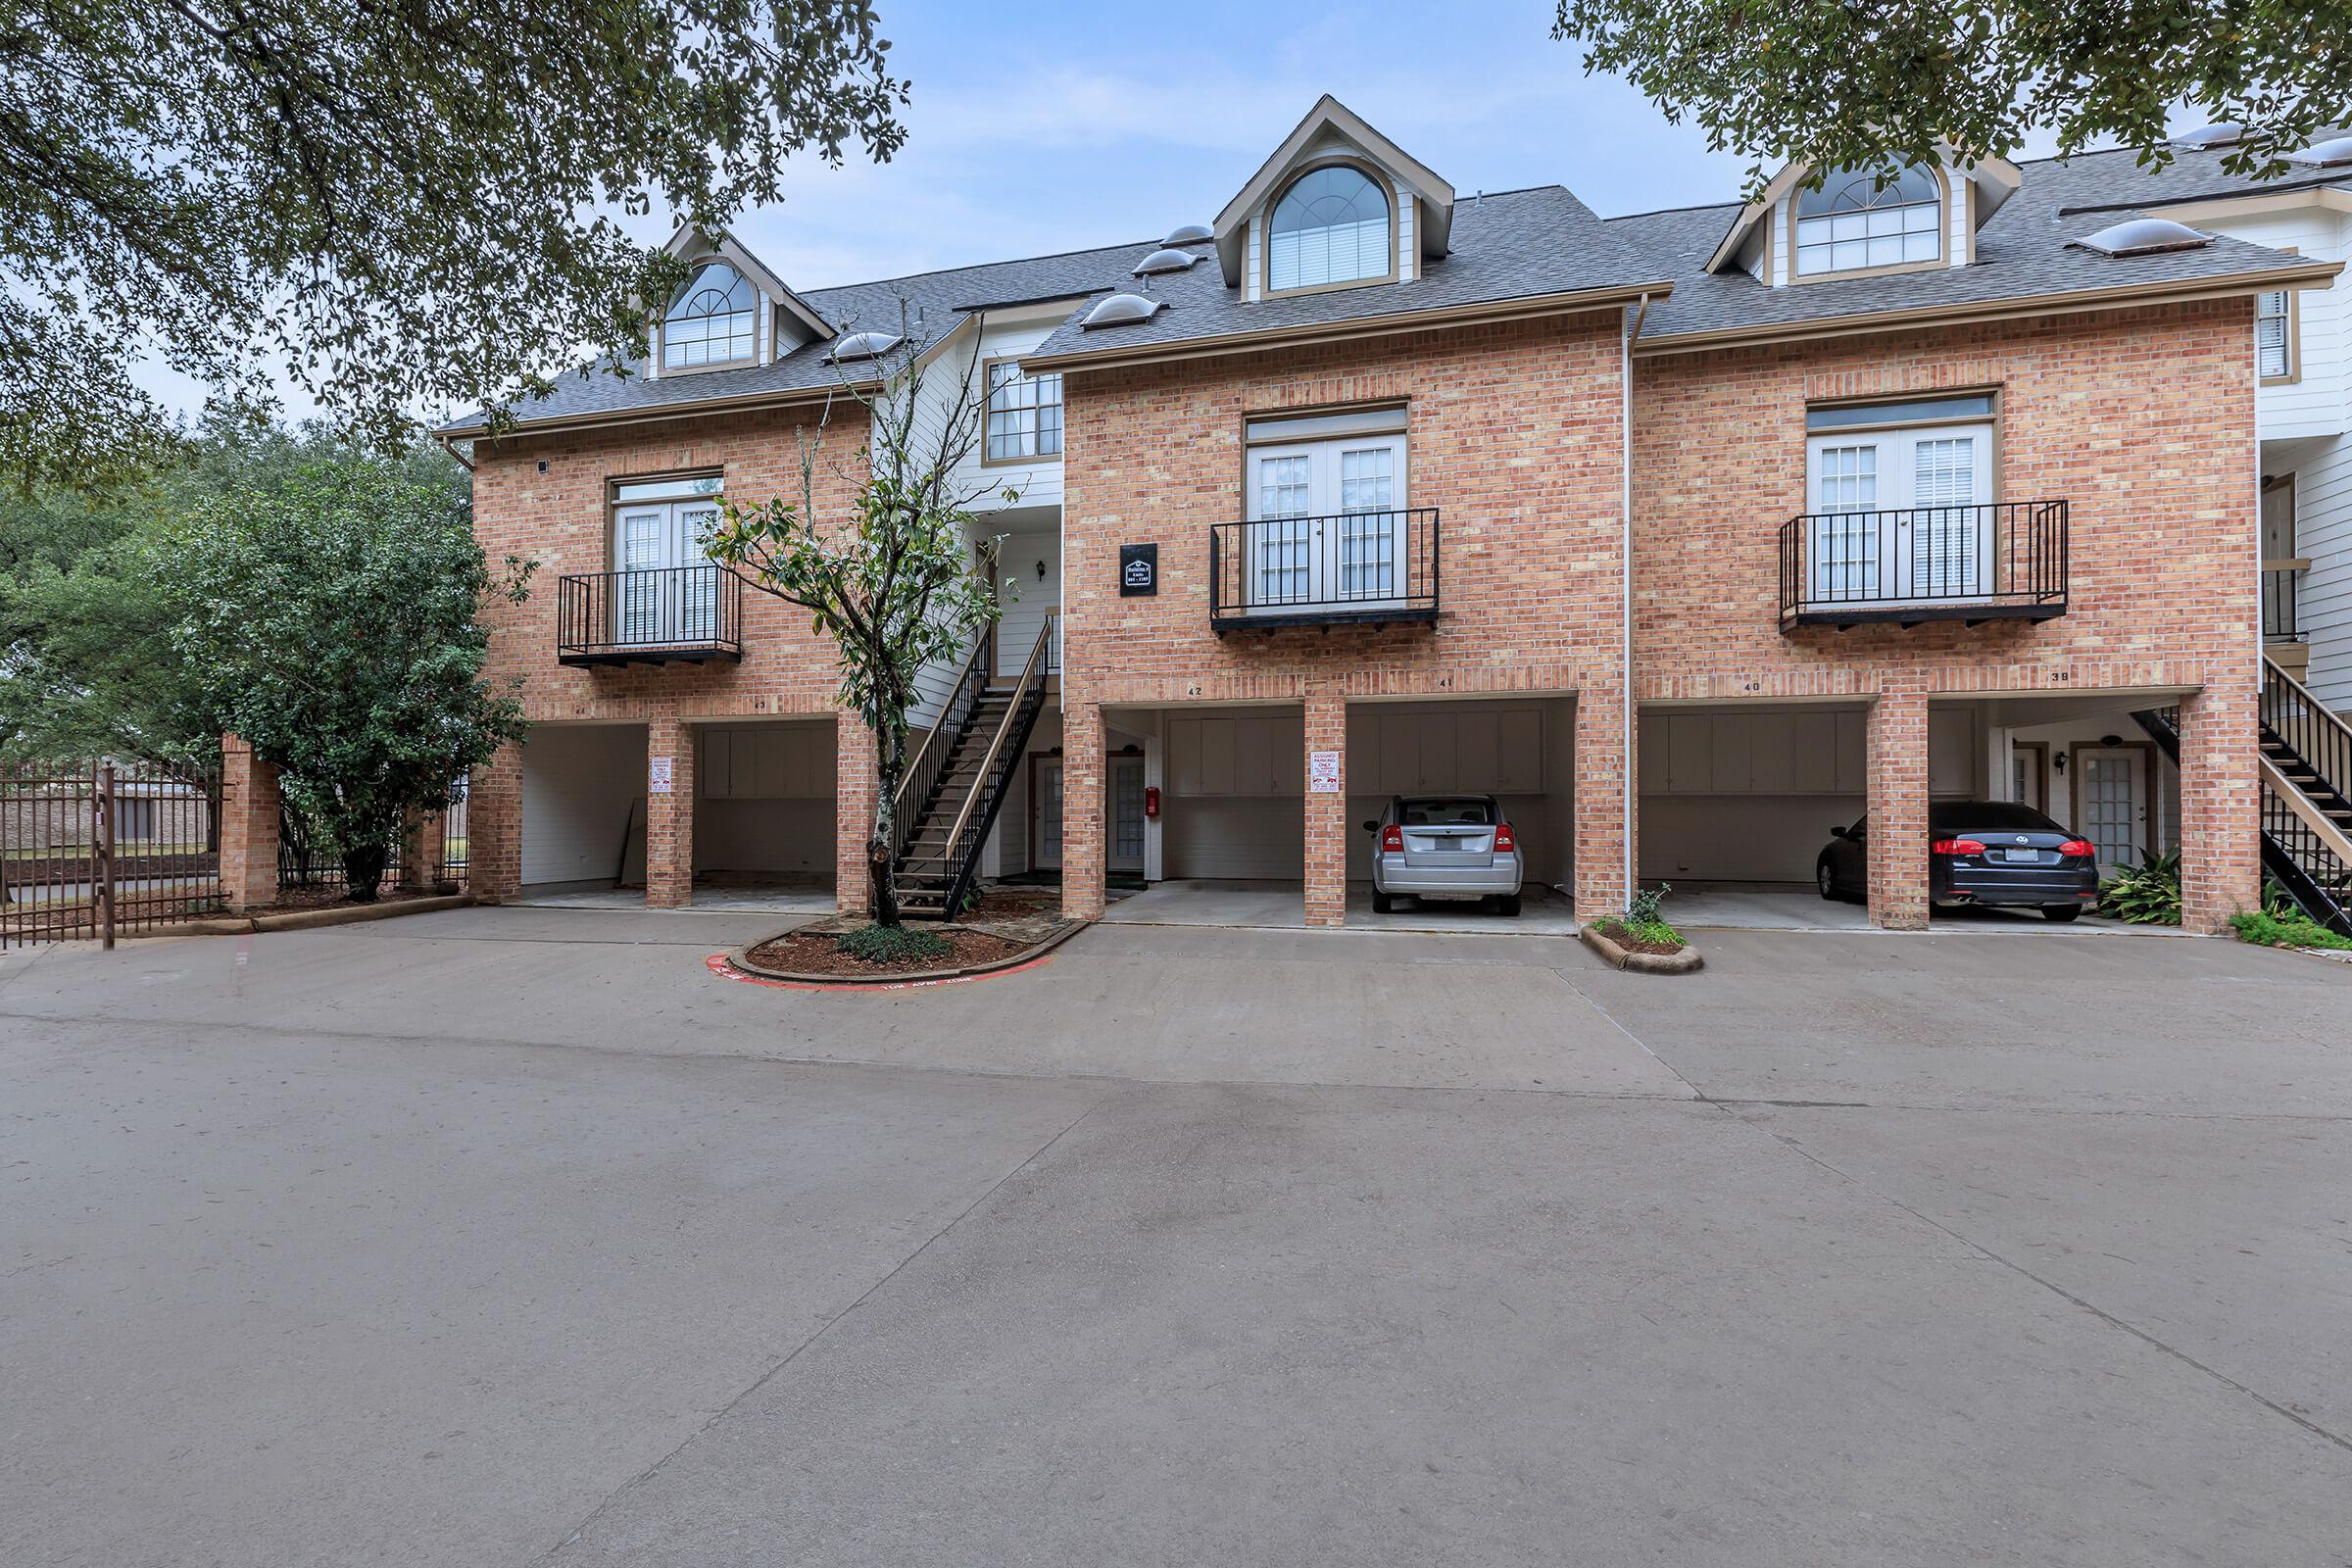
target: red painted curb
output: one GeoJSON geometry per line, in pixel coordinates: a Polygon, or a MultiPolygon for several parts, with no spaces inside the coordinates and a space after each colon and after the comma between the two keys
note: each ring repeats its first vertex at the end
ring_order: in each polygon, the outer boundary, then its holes
{"type": "Polygon", "coordinates": [[[976,974],[943,976],[938,978],[869,982],[813,983],[781,980],[747,973],[734,967],[724,952],[708,956],[706,965],[714,975],[737,982],[772,988],[816,993],[874,993],[970,983],[1020,972],[1049,963],[1054,956],[1049,953],[1023,962],[976,974]]]}

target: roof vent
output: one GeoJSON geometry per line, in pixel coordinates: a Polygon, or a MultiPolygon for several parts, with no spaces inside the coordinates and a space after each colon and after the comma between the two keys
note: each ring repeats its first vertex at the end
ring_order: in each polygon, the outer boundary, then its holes
{"type": "Polygon", "coordinates": [[[1102,327],[1137,323],[1148,319],[1161,308],[1164,302],[1130,293],[1118,293],[1107,297],[1090,309],[1081,321],[1081,327],[1088,330],[1102,327]]]}
{"type": "Polygon", "coordinates": [[[2116,258],[2133,257],[2202,247],[2210,243],[2210,236],[2171,220],[2152,218],[2137,218],[2119,222],[2085,238],[2070,242],[2070,248],[2083,248],[2116,258]]]}
{"type": "Polygon", "coordinates": [[[1162,241],[1165,246],[1174,247],[1207,242],[1213,238],[1213,231],[1207,224],[1190,223],[1177,227],[1162,241]]]}
{"type": "Polygon", "coordinates": [[[2329,168],[2352,164],[2352,136],[2340,136],[2319,142],[2286,156],[2293,162],[2317,167],[2329,168]]]}
{"type": "Polygon", "coordinates": [[[2244,125],[2230,122],[2222,122],[2203,126],[2169,138],[2172,146],[2186,150],[2216,150],[2239,145],[2244,137],[2244,125]]]}
{"type": "Polygon", "coordinates": [[[878,330],[867,330],[845,334],[835,342],[827,358],[834,363],[879,359],[902,343],[902,335],[878,330]]]}
{"type": "Polygon", "coordinates": [[[1148,255],[1133,270],[1133,275],[1140,277],[1185,270],[1193,267],[1200,258],[1192,252],[1174,248],[1161,248],[1148,255]]]}

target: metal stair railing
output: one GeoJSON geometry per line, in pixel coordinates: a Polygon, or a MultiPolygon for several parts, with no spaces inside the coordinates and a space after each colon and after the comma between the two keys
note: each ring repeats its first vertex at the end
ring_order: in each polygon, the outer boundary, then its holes
{"type": "Polygon", "coordinates": [[[2302,788],[2311,796],[2332,795],[2338,803],[2352,802],[2352,726],[2325,706],[2302,683],[2266,656],[2259,712],[2261,721],[2325,789],[2302,788]]]}
{"type": "Polygon", "coordinates": [[[996,632],[992,625],[981,630],[935,720],[907,760],[893,799],[893,863],[902,865],[922,812],[908,808],[928,805],[985,691],[990,677],[989,652],[996,632]]]}
{"type": "Polygon", "coordinates": [[[1054,617],[1048,617],[1013,689],[1002,719],[943,845],[948,871],[941,918],[952,918],[968,895],[983,843],[1001,808],[1011,766],[1016,762],[1044,702],[1046,672],[1054,627],[1054,617]]]}

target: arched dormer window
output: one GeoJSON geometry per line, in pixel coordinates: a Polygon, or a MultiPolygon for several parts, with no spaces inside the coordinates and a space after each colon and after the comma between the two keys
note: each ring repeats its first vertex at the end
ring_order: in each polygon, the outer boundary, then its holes
{"type": "Polygon", "coordinates": [[[1827,175],[1819,187],[1800,190],[1795,197],[1794,239],[1795,274],[1800,277],[1936,262],[1944,256],[1942,184],[1933,170],[1917,165],[1906,168],[1895,181],[1881,187],[1876,171],[1836,171],[1827,175]]]}
{"type": "Polygon", "coordinates": [[[674,297],[662,322],[662,368],[689,368],[751,360],[755,354],[755,328],[758,292],[736,269],[722,262],[710,262],[699,268],[674,297]]]}
{"type": "Polygon", "coordinates": [[[1385,279],[1395,274],[1395,253],[1391,203],[1379,184],[1353,165],[1334,164],[1311,170],[1293,182],[1271,208],[1267,236],[1266,290],[1271,293],[1385,279]]]}

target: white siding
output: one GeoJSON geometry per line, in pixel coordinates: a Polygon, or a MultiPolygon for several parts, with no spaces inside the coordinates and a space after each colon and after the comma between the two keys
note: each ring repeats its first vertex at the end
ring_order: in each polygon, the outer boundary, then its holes
{"type": "MultiPolygon", "coordinates": [[[[1018,598],[1004,603],[997,630],[997,667],[1003,678],[1017,678],[1049,615],[1058,612],[1061,600],[1060,535],[1055,533],[1019,532],[1006,535],[1002,546],[1002,576],[1012,578],[1018,598]],[[1041,582],[1037,569],[1040,563],[1047,568],[1041,582]]],[[[1052,651],[1057,666],[1058,651],[1052,651]]]]}
{"type": "Polygon", "coordinates": [[[1253,212],[1248,220],[1244,264],[1243,296],[1246,302],[1255,302],[1261,298],[1259,283],[1261,264],[1261,215],[1253,212]]]}
{"type": "MultiPolygon", "coordinates": [[[[2297,380],[2259,386],[2257,397],[2257,425],[2265,441],[2337,435],[2346,432],[2346,324],[2341,304],[2346,291],[2340,277],[2330,288],[2300,290],[2297,302],[2297,380]]],[[[2315,206],[2282,213],[2199,222],[2198,226],[2275,248],[2290,249],[2313,259],[2343,260],[2347,256],[2344,216],[2315,206]]]]}
{"type": "Polygon", "coordinates": [[[1400,282],[1418,278],[1420,262],[1416,230],[1417,211],[1416,200],[1408,186],[1402,180],[1393,180],[1392,198],[1394,205],[1398,248],[1398,275],[1400,282]]]}
{"type": "Polygon", "coordinates": [[[642,725],[539,725],[533,727],[521,754],[521,881],[525,885],[613,881],[615,874],[642,876],[648,735],[642,725]]]}
{"type": "Polygon", "coordinates": [[[2338,711],[2352,711],[2352,436],[2317,444],[2294,469],[2296,488],[2296,547],[2299,556],[2313,563],[2298,584],[2298,618],[2311,652],[2306,680],[2321,701],[2338,711]]]}

